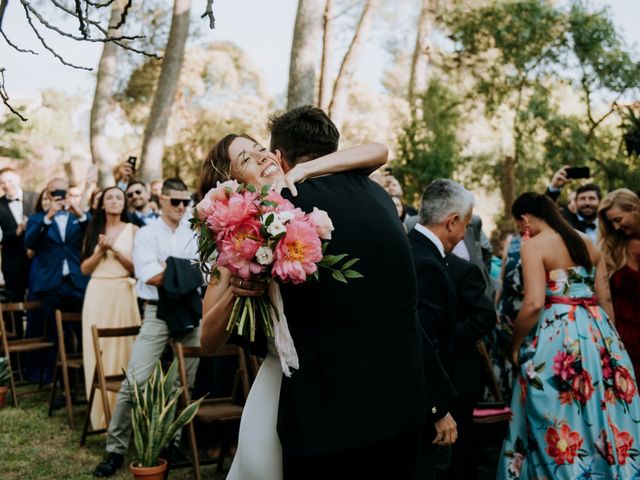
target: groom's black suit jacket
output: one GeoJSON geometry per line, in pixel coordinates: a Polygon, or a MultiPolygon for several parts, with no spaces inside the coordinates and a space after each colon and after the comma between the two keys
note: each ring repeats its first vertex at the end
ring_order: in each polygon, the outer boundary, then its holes
{"type": "MultiPolygon", "coordinates": [[[[346,253],[361,260],[352,267],[365,277],[351,280],[346,284],[335,281],[327,270],[321,269],[320,280],[298,285],[287,284],[282,286],[285,311],[300,360],[300,368],[289,378],[283,376],[278,415],[278,431],[285,453],[292,455],[320,455],[363,446],[413,430],[424,424],[430,400],[426,396],[424,380],[425,359],[416,308],[417,302],[416,280],[406,235],[388,194],[363,174],[343,173],[310,180],[298,186],[298,197],[287,197],[298,207],[309,213],[315,206],[328,212],[335,228],[326,254],[346,253]]],[[[429,353],[430,363],[435,359],[432,349],[429,353]]]]}

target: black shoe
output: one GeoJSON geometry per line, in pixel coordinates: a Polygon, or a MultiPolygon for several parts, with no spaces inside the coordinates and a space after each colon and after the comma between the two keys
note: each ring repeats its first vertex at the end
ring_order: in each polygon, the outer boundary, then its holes
{"type": "Polygon", "coordinates": [[[97,466],[93,472],[93,476],[98,477],[109,477],[115,474],[117,470],[121,467],[124,459],[124,455],[112,452],[107,452],[107,455],[103,461],[97,466]]]}

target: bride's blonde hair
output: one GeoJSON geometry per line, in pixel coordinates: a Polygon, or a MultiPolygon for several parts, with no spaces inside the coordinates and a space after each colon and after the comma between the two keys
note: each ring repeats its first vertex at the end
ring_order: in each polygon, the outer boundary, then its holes
{"type": "Polygon", "coordinates": [[[607,217],[607,213],[609,209],[615,206],[626,212],[633,212],[635,222],[640,225],[640,198],[632,191],[625,188],[620,188],[612,191],[604,197],[600,204],[598,212],[599,223],[600,248],[605,259],[609,276],[610,277],[618,270],[624,267],[627,262],[627,254],[626,250],[628,238],[622,231],[616,231],[612,223],[607,217]]]}

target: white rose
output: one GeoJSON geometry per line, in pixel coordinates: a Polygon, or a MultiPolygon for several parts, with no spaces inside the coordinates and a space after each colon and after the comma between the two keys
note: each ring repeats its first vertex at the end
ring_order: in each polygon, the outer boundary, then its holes
{"type": "Polygon", "coordinates": [[[286,232],[286,228],[284,224],[278,219],[274,219],[274,221],[267,227],[267,231],[270,235],[275,236],[276,236],[282,233],[286,232]]]}
{"type": "Polygon", "coordinates": [[[282,211],[277,214],[277,216],[282,223],[283,221],[283,223],[292,219],[295,217],[295,213],[292,211],[282,211]]]}
{"type": "Polygon", "coordinates": [[[273,261],[273,252],[269,247],[263,246],[258,249],[256,253],[256,259],[259,264],[264,265],[270,265],[273,261]]]}

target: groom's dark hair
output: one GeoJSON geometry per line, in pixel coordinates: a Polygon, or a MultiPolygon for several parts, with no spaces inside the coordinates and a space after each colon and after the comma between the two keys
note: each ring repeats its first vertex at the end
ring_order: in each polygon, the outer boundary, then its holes
{"type": "Polygon", "coordinates": [[[337,151],[340,135],[336,126],[322,109],[309,105],[305,105],[293,109],[281,115],[273,115],[269,121],[269,129],[271,133],[270,151],[280,150],[290,166],[337,151]]]}

